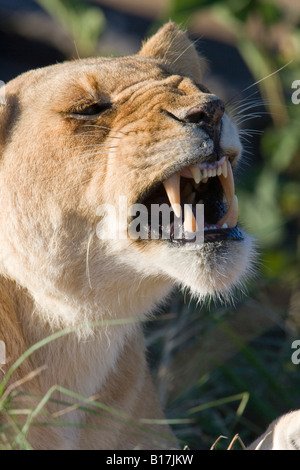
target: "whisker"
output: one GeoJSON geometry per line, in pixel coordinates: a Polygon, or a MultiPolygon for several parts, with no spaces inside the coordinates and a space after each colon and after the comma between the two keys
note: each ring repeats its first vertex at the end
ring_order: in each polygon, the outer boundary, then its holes
{"type": "Polygon", "coordinates": [[[253,100],[248,103],[244,103],[241,105],[235,108],[231,109],[228,110],[233,117],[240,115],[246,111],[253,108],[253,109],[258,108],[263,106],[265,108],[266,106],[273,107],[273,106],[282,107],[286,108],[290,106],[280,103],[274,103],[267,100],[263,100],[257,99],[258,100],[253,100]],[[240,110],[237,112],[235,111],[240,110]]]}
{"type": "Polygon", "coordinates": [[[90,289],[92,290],[92,286],[90,277],[89,264],[89,254],[91,242],[94,235],[94,232],[92,232],[89,237],[87,246],[86,263],[86,273],[90,289]]]}
{"type": "Polygon", "coordinates": [[[255,135],[260,135],[264,134],[264,131],[262,130],[252,129],[254,130],[250,129],[241,129],[240,131],[239,129],[239,134],[242,135],[246,135],[250,136],[254,134],[255,135]]]}
{"type": "Polygon", "coordinates": [[[81,185],[82,185],[92,180],[94,178],[92,177],[88,179],[80,182],[72,186],[67,188],[63,191],[57,194],[59,194],[60,195],[65,193],[70,190],[74,189],[81,185]]]}
{"type": "MultiPolygon", "coordinates": [[[[56,178],[60,176],[60,173],[57,173],[57,174],[42,180],[44,182],[46,182],[56,178]]],[[[71,168],[73,169],[71,170],[78,168],[84,167],[85,164],[84,163],[80,163],[82,164],[71,168]]],[[[60,169],[67,165],[65,164],[63,165],[59,163],[57,163],[57,168],[60,169]]],[[[97,163],[99,163],[103,161],[102,159],[100,160],[98,160],[97,163]]],[[[97,153],[93,154],[88,154],[91,155],[97,155],[97,153]]],[[[104,165],[108,163],[106,162],[102,164],[104,165]]],[[[74,157],[70,157],[71,160],[74,157]]],[[[78,158],[80,158],[79,156],[78,158]]],[[[91,161],[90,163],[92,163],[91,161]]],[[[85,157],[86,159],[86,156],[85,157]]]]}
{"type": "Polygon", "coordinates": [[[272,72],[266,76],[258,80],[249,86],[242,90],[242,93],[250,89],[254,86],[269,78],[277,73],[278,73],[285,68],[291,64],[294,60],[295,59],[291,59],[289,62],[276,70],[272,72]]]}
{"type": "Polygon", "coordinates": [[[119,133],[123,135],[127,135],[127,134],[119,130],[115,130],[111,128],[104,126],[97,125],[93,124],[84,124],[84,128],[89,127],[105,129],[113,132],[119,133]]]}
{"type": "MultiPolygon", "coordinates": [[[[76,134],[69,135],[65,134],[60,134],[66,137],[72,138],[75,137],[87,137],[91,136],[92,137],[99,138],[99,135],[93,132],[85,132],[87,133],[78,134],[74,133],[76,134]]],[[[106,139],[122,139],[122,137],[118,136],[108,135],[110,136],[106,136],[106,139]]]]}
{"type": "MultiPolygon", "coordinates": [[[[225,103],[227,105],[231,103],[235,103],[235,102],[239,103],[244,102],[248,100],[255,95],[259,94],[259,89],[257,89],[250,94],[241,99],[240,95],[244,92],[242,91],[240,91],[237,93],[232,97],[225,103]]],[[[259,95],[259,98],[255,98],[257,99],[261,98],[262,99],[259,95]]]]}
{"type": "MultiPolygon", "coordinates": [[[[259,114],[252,113],[244,116],[240,116],[238,119],[234,119],[234,122],[238,125],[242,124],[242,123],[252,119],[263,117],[260,115],[263,113],[259,114]]],[[[268,114],[270,113],[265,113],[268,114]]]]}
{"type": "MultiPolygon", "coordinates": [[[[241,140],[244,142],[246,142],[250,144],[252,143],[244,136],[241,136],[241,140]]],[[[247,135],[247,137],[251,137],[249,136],[247,135]]]]}
{"type": "MultiPolygon", "coordinates": [[[[242,116],[238,119],[235,122],[239,124],[239,125],[242,124],[242,123],[255,118],[259,118],[263,116],[263,115],[267,115],[270,116],[271,114],[271,113],[266,111],[266,112],[263,111],[259,113],[261,114],[248,114],[244,116],[242,116]]],[[[273,116],[282,116],[282,114],[278,113],[272,113],[273,116]]]]}
{"type": "Polygon", "coordinates": [[[244,103],[230,111],[236,115],[237,115],[241,114],[250,109],[256,108],[264,105],[264,102],[261,100],[253,100],[252,102],[244,103]]]}
{"type": "Polygon", "coordinates": [[[195,45],[199,40],[200,42],[200,38],[198,38],[198,39],[194,41],[196,42],[191,42],[181,53],[178,57],[177,55],[176,61],[175,59],[172,63],[173,66],[177,61],[178,60],[182,57],[182,54],[183,56],[186,52],[186,51],[192,47],[195,47],[195,45]]]}
{"type": "MultiPolygon", "coordinates": [[[[294,60],[295,59],[291,59],[288,63],[285,64],[281,67],[267,75],[268,76],[263,77],[250,85],[237,93],[225,103],[226,106],[233,101],[236,97],[249,90],[263,81],[278,73],[285,68],[291,64],[294,60]]],[[[259,90],[256,90],[251,96],[252,96],[257,93],[259,93],[259,90]]]]}
{"type": "Polygon", "coordinates": [[[252,156],[254,156],[254,153],[251,151],[247,149],[243,148],[243,153],[246,153],[252,156]]]}
{"type": "MultiPolygon", "coordinates": [[[[98,162],[81,163],[83,164],[73,167],[72,170],[78,170],[95,167],[99,168],[104,167],[108,167],[116,162],[108,161],[110,162],[101,163],[101,161],[96,161],[98,162]]],[[[62,174],[58,173],[57,174],[43,180],[44,181],[50,181],[55,179],[61,176],[61,175],[62,174]]],[[[118,170],[123,168],[127,166],[127,165],[128,164],[124,163],[123,164],[119,164],[117,168],[118,170]]],[[[102,176],[108,173],[108,171],[103,171],[105,172],[97,173],[97,176],[102,176]]]]}
{"type": "Polygon", "coordinates": [[[115,147],[109,147],[107,150],[107,151],[100,152],[97,150],[94,151],[96,152],[81,152],[81,153],[74,156],[71,156],[64,159],[59,162],[59,163],[76,159],[88,158],[88,157],[96,155],[106,155],[109,150],[115,149],[118,148],[117,146],[115,147]]]}
{"type": "MultiPolygon", "coordinates": [[[[105,147],[108,145],[105,143],[95,143],[93,144],[84,144],[73,147],[68,147],[67,150],[74,150],[79,148],[96,147],[105,147]]],[[[108,147],[111,148],[115,148],[113,147],[108,147]]]]}

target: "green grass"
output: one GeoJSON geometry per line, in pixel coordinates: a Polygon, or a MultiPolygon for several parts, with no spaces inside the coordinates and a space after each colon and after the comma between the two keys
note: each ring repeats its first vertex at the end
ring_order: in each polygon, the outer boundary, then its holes
{"type": "MultiPolygon", "coordinates": [[[[160,397],[166,407],[168,417],[190,417],[193,421],[187,425],[174,426],[177,436],[193,449],[209,449],[218,436],[225,435],[230,441],[237,432],[247,445],[264,431],[270,422],[281,414],[300,407],[300,398],[298,392],[300,384],[299,366],[294,365],[291,360],[291,345],[294,337],[286,325],[287,308],[275,302],[271,307],[262,304],[262,299],[267,292],[261,291],[257,294],[251,294],[237,305],[236,309],[213,306],[210,310],[205,308],[201,310],[191,303],[190,307],[186,306],[180,297],[174,299],[171,311],[176,317],[165,323],[164,328],[154,322],[149,325],[148,339],[153,360],[152,364],[160,397]]],[[[227,448],[228,442],[221,439],[216,448],[227,448]]],[[[268,293],[270,302],[274,292],[268,293]]],[[[275,293],[278,286],[273,286],[275,293]]]]}
{"type": "MultiPolygon", "coordinates": [[[[285,304],[280,305],[273,296],[278,286],[265,285],[262,280],[259,291],[251,293],[233,308],[225,308],[219,304],[201,308],[178,293],[174,295],[172,303],[153,320],[145,324],[148,349],[148,356],[157,390],[166,412],[166,420],[158,421],[162,425],[166,423],[172,426],[183,448],[196,449],[208,449],[217,441],[215,449],[225,449],[237,433],[247,445],[264,431],[270,421],[283,413],[300,406],[299,391],[300,381],[299,367],[291,363],[291,346],[293,337],[286,325],[286,313],[285,304]]],[[[38,397],[38,404],[35,409],[26,409],[16,406],[22,389],[22,381],[9,388],[5,386],[19,365],[38,348],[73,331],[69,329],[55,334],[33,346],[14,364],[0,386],[0,412],[5,418],[5,425],[0,425],[0,449],[32,449],[26,437],[31,426],[76,426],[66,419],[71,408],[78,408],[94,414],[109,413],[112,421],[116,420],[127,423],[131,433],[145,431],[145,425],[151,421],[132,422],[130,417],[98,401],[96,397],[85,397],[59,386],[53,386],[44,397],[38,397]],[[54,398],[56,391],[60,392],[61,411],[51,416],[46,412],[45,405],[54,398]]],[[[242,448],[235,438],[234,448],[242,448]]],[[[31,380],[33,376],[23,377],[23,382],[31,380]]],[[[155,440],[161,433],[148,436],[155,440]]]]}

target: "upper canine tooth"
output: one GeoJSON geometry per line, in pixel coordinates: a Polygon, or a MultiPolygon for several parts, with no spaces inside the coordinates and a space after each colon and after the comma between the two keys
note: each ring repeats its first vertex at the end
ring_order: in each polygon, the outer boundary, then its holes
{"type": "Polygon", "coordinates": [[[225,177],[224,173],[218,176],[222,186],[224,193],[229,205],[231,205],[231,203],[235,193],[235,189],[234,180],[232,169],[230,162],[228,160],[225,162],[226,166],[226,175],[225,177]]]}
{"type": "Polygon", "coordinates": [[[226,179],[227,177],[227,164],[228,160],[226,159],[227,160],[223,163],[222,168],[222,173],[226,179]]]}
{"type": "Polygon", "coordinates": [[[165,189],[171,205],[176,217],[180,217],[181,213],[180,198],[180,177],[179,173],[176,173],[163,182],[164,187],[165,189]]]}
{"type": "Polygon", "coordinates": [[[201,179],[201,172],[199,167],[195,165],[193,165],[189,168],[194,180],[196,184],[200,183],[201,179]]]}

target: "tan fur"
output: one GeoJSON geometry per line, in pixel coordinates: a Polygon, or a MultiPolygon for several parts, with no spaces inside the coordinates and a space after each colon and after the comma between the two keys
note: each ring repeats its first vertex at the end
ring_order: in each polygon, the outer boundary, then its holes
{"type": "MultiPolygon", "coordinates": [[[[97,215],[101,204],[118,204],[119,196],[126,195],[131,205],[155,183],[169,176],[184,161],[186,165],[210,155],[213,143],[204,132],[182,124],[180,120],[185,111],[208,100],[207,91],[200,84],[200,65],[195,48],[175,24],[169,23],[145,44],[137,56],[116,59],[98,58],[68,62],[26,73],[9,83],[6,88],[7,105],[0,107],[0,141],[1,159],[0,182],[0,338],[6,343],[9,368],[28,347],[63,328],[77,328],[72,332],[42,347],[23,363],[11,378],[10,385],[45,364],[48,368],[20,387],[34,396],[23,398],[28,406],[35,406],[53,385],[59,385],[86,397],[96,396],[99,402],[126,415],[118,420],[106,410],[97,415],[76,409],[62,416],[67,421],[80,424],[84,427],[31,427],[28,438],[34,449],[120,449],[177,447],[171,432],[167,427],[140,421],[163,418],[146,364],[142,327],[140,323],[171,291],[175,283],[189,289],[200,299],[205,296],[230,295],[231,288],[242,280],[250,266],[252,243],[245,233],[245,241],[203,245],[198,251],[187,251],[158,240],[142,244],[131,240],[102,240],[95,234],[104,229],[105,219],[97,215]],[[89,122],[70,118],[67,112],[100,100],[113,102],[114,109],[89,122]],[[179,119],[170,119],[167,113],[171,113],[179,119]]],[[[241,152],[241,146],[236,128],[225,114],[221,138],[222,148],[235,166],[241,152]]],[[[36,420],[49,421],[73,399],[57,392],[54,396],[65,403],[49,402],[36,420]]]]}

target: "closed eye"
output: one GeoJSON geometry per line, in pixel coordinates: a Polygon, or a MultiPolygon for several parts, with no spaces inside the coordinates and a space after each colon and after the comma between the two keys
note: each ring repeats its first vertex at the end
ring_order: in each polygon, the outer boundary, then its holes
{"type": "Polygon", "coordinates": [[[112,105],[111,105],[110,101],[105,103],[96,103],[76,109],[72,110],[68,113],[70,117],[83,120],[94,119],[98,117],[101,114],[110,109],[112,105]]]}

